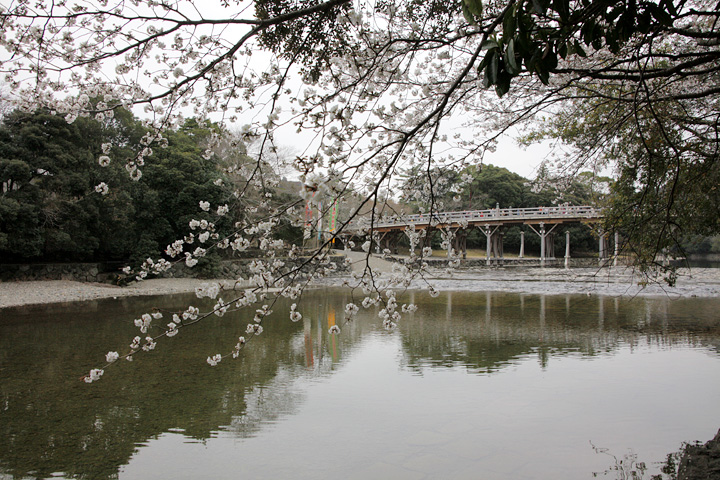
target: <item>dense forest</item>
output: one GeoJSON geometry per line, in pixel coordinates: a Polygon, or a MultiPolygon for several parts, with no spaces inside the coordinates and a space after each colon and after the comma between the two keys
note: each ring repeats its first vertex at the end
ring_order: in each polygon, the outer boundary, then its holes
{"type": "MultiPolygon", "coordinates": [[[[143,173],[127,171],[127,159],[142,151],[148,130],[127,110],[117,109],[114,116],[101,122],[90,118],[79,118],[71,124],[49,111],[26,113],[16,111],[4,117],[0,129],[0,253],[3,263],[74,261],[111,261],[140,263],[147,257],[157,258],[168,244],[189,234],[188,221],[214,218],[215,239],[228,234],[237,222],[247,217],[249,206],[238,203],[233,194],[238,182],[231,173],[244,161],[250,160],[241,144],[234,155],[206,155],[207,139],[220,128],[216,125],[204,125],[190,118],[178,129],[166,132],[166,148],[155,148],[140,161],[143,173]],[[228,205],[228,213],[221,217],[198,207],[201,201],[215,206],[228,205]],[[228,161],[234,162],[235,169],[229,168],[228,161]]],[[[281,231],[289,236],[301,236],[300,228],[281,231]]],[[[277,192],[278,201],[288,201],[288,192],[277,192]]]]}

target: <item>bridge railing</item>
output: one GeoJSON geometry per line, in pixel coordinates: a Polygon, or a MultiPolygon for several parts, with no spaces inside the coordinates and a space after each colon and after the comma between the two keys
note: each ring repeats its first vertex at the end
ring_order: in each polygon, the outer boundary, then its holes
{"type": "MultiPolygon", "coordinates": [[[[468,211],[434,212],[432,214],[386,215],[376,218],[373,223],[373,228],[389,227],[407,225],[427,225],[431,219],[433,224],[441,225],[491,221],[526,220],[585,218],[592,219],[602,217],[602,210],[592,206],[562,206],[523,208],[500,208],[468,211]]],[[[361,228],[366,228],[370,226],[370,218],[365,218],[358,221],[350,222],[348,230],[355,230],[361,228]]]]}

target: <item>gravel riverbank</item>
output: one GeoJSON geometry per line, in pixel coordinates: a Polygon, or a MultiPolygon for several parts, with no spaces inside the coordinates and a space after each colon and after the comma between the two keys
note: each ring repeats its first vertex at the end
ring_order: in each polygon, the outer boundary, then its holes
{"type": "Polygon", "coordinates": [[[232,288],[234,282],[229,280],[203,280],[187,278],[170,278],[166,279],[152,279],[139,282],[123,287],[108,284],[58,280],[15,282],[0,282],[0,308],[37,304],[42,304],[79,301],[130,296],[161,295],[191,292],[202,283],[213,282],[221,283],[228,288],[232,288]]]}
{"type": "MultiPolygon", "coordinates": [[[[623,296],[720,297],[720,269],[702,268],[681,271],[675,288],[660,284],[644,285],[637,283],[642,279],[630,269],[617,267],[604,269],[520,268],[497,268],[459,271],[450,276],[439,270],[432,275],[432,284],[439,290],[490,291],[520,292],[542,294],[589,294],[623,296]]],[[[160,295],[191,292],[202,283],[213,282],[221,283],[224,288],[233,288],[233,280],[205,280],[186,278],[148,279],[123,287],[106,284],[59,280],[15,282],[0,282],[0,308],[27,305],[79,301],[128,296],[160,295]]],[[[392,263],[378,258],[371,258],[371,265],[374,271],[381,273],[381,278],[391,274],[392,263]]],[[[320,284],[329,286],[342,284],[344,277],[324,279],[320,284]]],[[[360,254],[352,270],[359,271],[364,267],[365,254],[360,254]]],[[[419,283],[414,287],[422,288],[423,284],[419,283]]]]}

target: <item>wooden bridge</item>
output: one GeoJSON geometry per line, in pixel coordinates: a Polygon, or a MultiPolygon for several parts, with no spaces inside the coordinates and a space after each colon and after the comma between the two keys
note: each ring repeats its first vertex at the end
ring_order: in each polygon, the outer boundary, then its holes
{"type": "MultiPolygon", "coordinates": [[[[466,239],[469,228],[477,228],[486,235],[487,242],[486,253],[486,264],[503,262],[503,233],[505,228],[515,225],[526,225],[540,237],[541,252],[540,261],[544,266],[546,259],[555,259],[554,240],[558,225],[573,223],[598,223],[603,217],[602,209],[591,206],[579,206],[561,205],[561,206],[526,208],[499,208],[482,210],[426,213],[422,214],[381,216],[372,218],[363,218],[350,223],[339,236],[346,237],[362,236],[372,232],[372,238],[378,252],[387,249],[397,254],[397,241],[406,229],[423,230],[432,229],[452,233],[452,242],[448,244],[448,257],[454,251],[465,259],[467,255],[466,239]]],[[[606,234],[600,234],[599,239],[599,257],[602,262],[609,257],[609,241],[606,234]]],[[[566,266],[570,257],[570,243],[569,232],[566,232],[566,247],[565,258],[566,266]]],[[[520,258],[524,257],[524,232],[521,232],[520,258]]],[[[615,257],[617,257],[618,239],[615,234],[615,257]]],[[[430,235],[425,235],[425,239],[429,243],[430,235]]]]}

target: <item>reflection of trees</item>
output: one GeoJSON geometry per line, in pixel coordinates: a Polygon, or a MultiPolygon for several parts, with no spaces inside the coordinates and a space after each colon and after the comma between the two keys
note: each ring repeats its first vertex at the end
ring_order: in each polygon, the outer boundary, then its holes
{"type": "Polygon", "coordinates": [[[614,351],[620,344],[634,345],[643,342],[668,345],[679,343],[698,343],[716,349],[720,332],[720,325],[713,325],[711,311],[717,308],[717,302],[694,299],[671,301],[667,299],[639,298],[634,299],[576,295],[522,295],[484,292],[449,292],[436,299],[416,293],[414,300],[420,307],[412,319],[400,323],[407,365],[419,370],[426,366],[465,366],[475,372],[491,372],[529,356],[536,356],[544,367],[552,356],[573,354],[577,355],[594,356],[614,351]]]}
{"type": "Polygon", "coordinates": [[[381,328],[375,320],[342,324],[344,297],[320,291],[308,293],[301,304],[304,322],[292,323],[283,313],[289,309],[284,300],[273,309],[278,312],[264,321],[266,331],[252,341],[237,360],[228,359],[213,369],[203,361],[209,354],[229,352],[253,315],[237,313],[197,325],[160,344],[151,354],[137,355],[134,363],[114,366],[101,381],[87,386],[79,377],[109,350],[138,334],[131,317],[154,307],[169,309],[200,302],[192,296],[128,298],[72,304],[3,309],[0,326],[0,471],[18,477],[30,476],[46,477],[55,472],[63,472],[66,476],[99,479],[117,477],[119,467],[126,465],[138,446],[168,431],[181,430],[188,438],[207,439],[223,428],[245,439],[257,433],[262,426],[294,411],[301,404],[303,394],[292,381],[303,374],[322,375],[332,371],[340,358],[348,353],[366,330],[381,328]],[[327,335],[329,311],[334,311],[344,333],[336,337],[327,335]]]}
{"type": "MultiPolygon", "coordinates": [[[[287,305],[273,307],[277,313],[265,322],[265,333],[253,340],[238,360],[227,359],[214,369],[204,364],[208,355],[231,350],[235,338],[243,333],[248,319],[238,314],[200,324],[167,341],[151,354],[138,356],[133,364],[116,365],[101,381],[88,386],[78,378],[110,349],[117,349],[119,339],[129,339],[137,333],[129,312],[147,311],[152,306],[186,305],[192,298],[174,297],[170,300],[155,298],[91,302],[78,311],[76,305],[2,310],[0,326],[0,470],[10,475],[46,477],[57,471],[69,476],[97,479],[116,477],[119,467],[127,463],[138,446],[168,431],[181,431],[190,438],[207,439],[222,429],[244,438],[255,435],[265,424],[292,413],[303,401],[303,389],[295,380],[304,375],[325,375],[342,366],[342,360],[349,357],[368,335],[384,334],[374,309],[363,310],[356,321],[344,324],[343,305],[351,298],[325,291],[310,292],[300,305],[304,321],[292,324],[286,316],[287,305]],[[332,312],[343,333],[335,337],[327,334],[332,312]]],[[[406,363],[418,371],[428,366],[465,366],[475,372],[492,372],[532,355],[545,365],[556,355],[597,355],[615,350],[619,344],[649,342],[665,344],[688,343],[718,345],[720,326],[712,324],[719,301],[693,299],[676,301],[575,296],[551,296],[472,293],[446,293],[435,299],[420,294],[407,294],[399,301],[404,304],[412,296],[421,309],[404,317],[399,326],[406,363]]]]}
{"type": "MultiPolygon", "coordinates": [[[[69,308],[51,316],[39,317],[40,309],[22,310],[39,319],[4,310],[0,336],[0,397],[3,407],[0,413],[0,464],[6,473],[20,477],[28,475],[46,477],[55,472],[64,472],[68,476],[98,479],[117,476],[118,467],[128,462],[137,445],[171,429],[182,429],[186,435],[200,439],[208,438],[222,425],[228,425],[247,410],[246,393],[271,382],[279,372],[281,362],[298,357],[297,365],[303,365],[304,353],[292,347],[293,336],[303,327],[274,317],[263,335],[255,340],[240,359],[222,364],[222,368],[211,368],[202,360],[209,354],[230,349],[229,343],[243,332],[247,321],[238,317],[218,319],[193,330],[184,330],[167,345],[148,355],[139,355],[135,363],[118,366],[102,381],[88,386],[79,380],[89,361],[97,360],[121,339],[133,337],[136,330],[116,302],[98,302],[97,308],[76,313],[69,308]],[[28,345],[38,345],[39,349],[28,351],[28,345]]],[[[287,410],[288,404],[274,405],[275,397],[268,397],[264,414],[280,415],[287,410]]],[[[158,299],[136,301],[142,304],[158,305],[158,299]]],[[[175,305],[182,305],[190,299],[174,297],[175,305]]]]}

